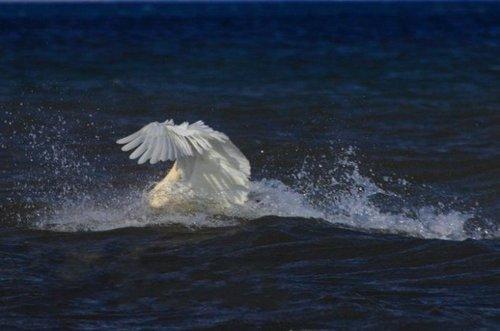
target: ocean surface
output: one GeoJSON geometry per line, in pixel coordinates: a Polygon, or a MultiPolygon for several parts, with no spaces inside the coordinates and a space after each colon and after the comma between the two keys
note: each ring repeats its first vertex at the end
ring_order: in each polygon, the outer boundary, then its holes
{"type": "Polygon", "coordinates": [[[226,3],[0,4],[0,329],[132,329],[155,328],[298,329],[303,328],[500,329],[500,2],[317,3],[226,3]],[[148,209],[144,194],[166,173],[172,163],[137,166],[114,142],[152,121],[171,119],[177,122],[201,120],[228,135],[250,160],[252,167],[252,201],[224,215],[153,213],[148,209]]]}

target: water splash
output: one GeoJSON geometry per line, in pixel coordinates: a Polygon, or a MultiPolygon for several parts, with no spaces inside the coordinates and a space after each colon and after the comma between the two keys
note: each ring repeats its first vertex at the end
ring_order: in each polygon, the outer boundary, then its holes
{"type": "MultiPolygon", "coordinates": [[[[27,124],[21,145],[26,146],[25,153],[27,161],[38,167],[34,171],[26,171],[30,177],[16,188],[25,203],[34,205],[31,217],[20,215],[19,219],[30,219],[30,226],[40,229],[59,231],[102,231],[120,228],[179,224],[192,228],[229,226],[236,225],[242,219],[249,220],[267,216],[310,218],[321,219],[330,223],[366,231],[379,231],[419,237],[458,240],[469,238],[490,238],[498,236],[498,231],[484,222],[469,227],[470,220],[475,218],[475,210],[459,210],[443,203],[417,204],[400,192],[410,191],[414,185],[404,179],[392,179],[385,177],[376,181],[376,175],[362,173],[353,147],[338,151],[331,147],[329,153],[307,157],[289,179],[281,175],[278,169],[260,180],[252,181],[250,201],[243,206],[237,206],[222,215],[215,215],[208,212],[186,214],[153,212],[147,205],[145,193],[152,182],[152,176],[137,179],[135,183],[124,183],[122,168],[119,175],[112,174],[100,161],[104,156],[94,152],[92,159],[66,142],[65,137],[75,136],[73,132],[54,131],[54,128],[67,128],[64,118],[59,117],[57,126],[43,127],[27,124]],[[40,207],[33,201],[43,201],[40,207]]],[[[77,124],[86,126],[86,131],[94,129],[91,117],[77,124]]],[[[79,150],[86,145],[78,145],[79,150]]]]}
{"type": "MultiPolygon", "coordinates": [[[[300,180],[297,189],[305,192],[306,198],[315,210],[322,211],[324,219],[331,223],[344,224],[357,229],[376,230],[391,233],[396,233],[426,238],[433,238],[461,240],[471,237],[478,238],[483,236],[481,235],[466,233],[464,226],[467,221],[474,216],[473,211],[446,210],[445,204],[416,206],[410,204],[399,194],[380,187],[369,177],[361,174],[358,163],[354,159],[356,155],[354,148],[349,147],[340,156],[335,165],[329,169],[320,162],[317,166],[321,168],[320,176],[313,181],[309,180],[313,177],[310,163],[305,161],[301,170],[297,176],[300,180]]],[[[398,178],[397,183],[403,186],[411,185],[408,181],[398,178]]]]}
{"type": "Polygon", "coordinates": [[[348,158],[356,156],[351,150],[335,165],[343,170],[338,177],[339,169],[334,167],[331,171],[326,171],[319,177],[318,182],[312,182],[314,176],[306,163],[295,176],[297,180],[291,187],[276,179],[264,179],[252,182],[250,200],[246,205],[236,207],[223,215],[215,215],[208,213],[179,214],[175,213],[156,213],[148,208],[145,196],[146,191],[136,190],[121,192],[104,192],[106,198],[95,196],[88,196],[84,199],[66,200],[50,216],[39,219],[36,224],[38,228],[62,231],[100,231],[126,227],[165,225],[180,224],[191,228],[204,227],[215,227],[236,225],[242,219],[250,220],[265,216],[296,217],[321,219],[331,223],[366,231],[378,231],[425,238],[433,238],[459,240],[470,238],[482,238],[492,236],[486,230],[466,231],[466,222],[474,216],[472,211],[445,210],[444,205],[432,206],[409,207],[402,203],[395,209],[394,199],[403,200],[399,195],[381,188],[368,177],[361,175],[358,164],[348,158]],[[384,207],[380,197],[391,197],[389,205],[384,207]]]}

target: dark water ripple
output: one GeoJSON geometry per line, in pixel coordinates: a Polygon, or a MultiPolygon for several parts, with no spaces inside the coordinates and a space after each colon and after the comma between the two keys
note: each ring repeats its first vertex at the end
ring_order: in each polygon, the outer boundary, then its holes
{"type": "Polygon", "coordinates": [[[2,324],[9,327],[29,325],[34,328],[53,327],[134,327],[139,326],[202,327],[206,326],[247,327],[261,326],[288,328],[297,326],[319,328],[335,325],[354,327],[437,327],[446,322],[447,327],[493,328],[498,320],[498,295],[490,289],[497,284],[499,251],[496,242],[483,241],[447,242],[362,233],[339,229],[325,223],[311,220],[262,218],[234,228],[188,231],[182,228],[123,229],[105,233],[59,234],[47,232],[27,232],[13,240],[12,234],[3,232],[1,251],[3,257],[2,296],[2,324]],[[41,296],[51,299],[40,303],[41,296]],[[406,318],[401,319],[402,310],[406,318]]]}

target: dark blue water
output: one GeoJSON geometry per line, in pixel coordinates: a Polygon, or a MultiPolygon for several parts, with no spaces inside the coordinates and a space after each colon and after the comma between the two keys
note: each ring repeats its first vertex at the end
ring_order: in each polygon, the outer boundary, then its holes
{"type": "Polygon", "coordinates": [[[500,81],[500,4],[494,2],[366,3],[275,3],[0,4],[0,325],[2,329],[30,329],[257,328],[288,329],[308,328],[493,329],[500,327],[499,137],[500,81]],[[137,166],[113,142],[150,122],[171,118],[178,122],[201,120],[230,136],[252,164],[252,195],[259,199],[227,215],[152,213],[144,201],[144,193],[165,174],[171,164],[137,166]]]}

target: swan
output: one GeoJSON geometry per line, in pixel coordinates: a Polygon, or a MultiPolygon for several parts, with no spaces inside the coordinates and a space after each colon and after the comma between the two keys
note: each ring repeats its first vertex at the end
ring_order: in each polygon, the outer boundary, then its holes
{"type": "Polygon", "coordinates": [[[250,163],[244,155],[231,141],[224,133],[214,130],[201,121],[190,124],[186,122],[176,125],[172,119],[161,122],[153,122],[146,125],[135,133],[116,141],[118,144],[125,145],[121,149],[126,152],[133,150],[129,159],[138,159],[138,164],[143,164],[149,160],[150,165],[162,161],[175,161],[172,167],[165,177],[155,185],[151,191],[147,194],[149,206],[155,210],[160,210],[164,209],[189,211],[210,208],[221,210],[236,205],[243,205],[248,199],[250,183],[250,163]]]}

